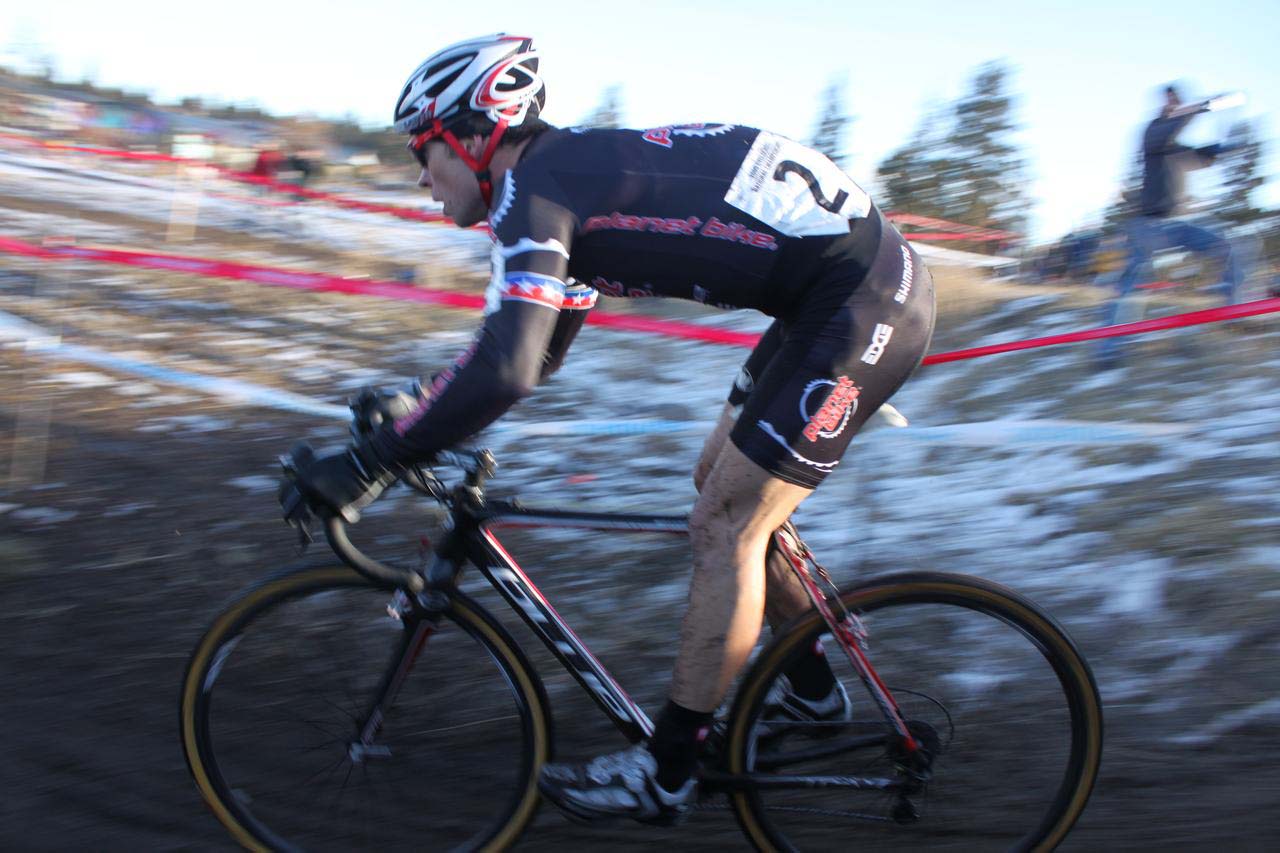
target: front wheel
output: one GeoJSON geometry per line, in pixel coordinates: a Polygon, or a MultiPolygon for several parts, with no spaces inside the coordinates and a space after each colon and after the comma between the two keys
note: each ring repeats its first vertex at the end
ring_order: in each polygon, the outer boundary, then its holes
{"type": "Polygon", "coordinates": [[[400,850],[505,849],[533,817],[538,801],[536,770],[549,758],[550,733],[546,699],[540,681],[510,636],[486,613],[462,594],[453,594],[437,622],[409,612],[398,618],[389,609],[395,594],[344,568],[311,566],[271,579],[246,593],[219,616],[194,650],[183,682],[180,713],[182,741],[189,768],[207,804],[236,840],[250,849],[327,850],[400,850]]]}
{"type": "Polygon", "coordinates": [[[887,576],[841,593],[842,602],[865,630],[864,653],[892,697],[922,751],[908,753],[816,610],[794,621],[760,656],[744,678],[731,715],[726,745],[727,771],[747,781],[732,794],[732,804],[743,831],[760,850],[824,850],[847,846],[861,849],[1050,850],[1062,841],[1083,810],[1098,771],[1102,741],[1102,708],[1091,670],[1065,632],[1032,602],[994,583],[959,575],[913,573],[887,576]],[[768,717],[766,698],[782,677],[819,641],[851,700],[851,720],[781,723],[768,717]]]}

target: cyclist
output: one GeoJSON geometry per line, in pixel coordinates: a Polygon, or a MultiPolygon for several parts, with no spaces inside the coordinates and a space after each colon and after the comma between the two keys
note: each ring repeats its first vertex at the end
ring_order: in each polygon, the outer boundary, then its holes
{"type": "MultiPolygon", "coordinates": [[[[399,397],[400,409],[368,437],[324,454],[297,474],[302,499],[354,521],[408,463],[420,462],[486,427],[557,368],[598,295],[679,297],[726,308],[755,308],[776,319],[744,364],[693,473],[700,494],[689,518],[694,566],[672,686],[651,741],[581,766],[548,765],[539,780],[544,794],[577,819],[623,816],[669,824],[685,816],[695,799],[697,755],[715,710],[758,639],[763,615],[775,626],[811,605],[771,545],[771,535],[837,464],[852,436],[919,364],[933,331],[933,283],[921,260],[852,180],[822,154],[768,131],[724,124],[673,125],[642,130],[558,129],[539,119],[545,95],[538,57],[529,38],[501,34],[454,44],[432,55],[411,74],[396,104],[394,124],[423,168],[419,180],[460,228],[487,220],[494,234],[485,319],[471,345],[427,384],[399,397]]],[[[849,700],[817,647],[789,673],[790,685],[770,699],[780,720],[848,718],[849,700]]]]}

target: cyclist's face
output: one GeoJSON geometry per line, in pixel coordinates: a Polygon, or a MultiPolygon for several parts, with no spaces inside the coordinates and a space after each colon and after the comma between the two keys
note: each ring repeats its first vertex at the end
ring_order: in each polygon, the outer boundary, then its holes
{"type": "Polygon", "coordinates": [[[420,174],[419,185],[431,190],[432,198],[444,205],[444,214],[449,217],[460,227],[468,227],[482,221],[488,213],[480,193],[479,185],[476,175],[456,153],[444,141],[434,140],[424,144],[426,163],[420,174]]]}

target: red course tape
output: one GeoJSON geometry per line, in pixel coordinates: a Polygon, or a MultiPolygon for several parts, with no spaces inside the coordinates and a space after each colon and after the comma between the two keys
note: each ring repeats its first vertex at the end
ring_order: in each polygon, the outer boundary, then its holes
{"type": "MultiPolygon", "coordinates": [[[[323,292],[338,292],[467,309],[481,309],[486,301],[481,296],[419,287],[389,281],[348,279],[334,275],[167,254],[69,245],[43,246],[0,236],[0,252],[54,260],[82,260],[249,281],[260,284],[323,292]]],[[[1280,311],[1280,298],[1270,298],[1248,303],[1063,334],[930,355],[923,360],[923,364],[935,364],[1066,343],[1135,334],[1251,316],[1280,311]]],[[[618,329],[741,347],[753,347],[760,336],[672,320],[594,310],[587,316],[587,323],[618,329]]]]}
{"type": "Polygon", "coordinates": [[[1002,353],[1083,341],[1139,334],[1201,324],[1242,318],[1280,311],[1280,298],[1269,298],[1250,302],[1152,319],[1012,342],[930,355],[923,360],[922,364],[934,364],[975,358],[1002,353]]]}
{"type": "MultiPolygon", "coordinates": [[[[56,143],[8,133],[0,133],[1,139],[48,149],[136,160],[181,163],[212,168],[230,180],[253,184],[299,197],[329,202],[338,206],[368,212],[383,213],[411,220],[434,223],[451,222],[442,213],[421,211],[409,208],[365,202],[277,181],[266,177],[235,170],[198,160],[154,153],[56,143]]],[[[910,241],[964,241],[968,242],[1005,241],[1017,238],[1016,234],[910,214],[891,212],[886,216],[895,223],[933,228],[933,232],[908,233],[903,236],[910,241]]],[[[471,227],[481,230],[488,230],[484,223],[471,227]]]]}
{"type": "Polygon", "coordinates": [[[322,192],[197,160],[162,154],[49,142],[7,133],[0,133],[0,139],[36,146],[50,150],[83,153],[134,160],[177,163],[212,168],[228,179],[260,186],[299,197],[325,201],[341,207],[369,212],[389,214],[400,218],[424,222],[436,223],[449,221],[443,214],[390,205],[373,203],[322,192]]]}

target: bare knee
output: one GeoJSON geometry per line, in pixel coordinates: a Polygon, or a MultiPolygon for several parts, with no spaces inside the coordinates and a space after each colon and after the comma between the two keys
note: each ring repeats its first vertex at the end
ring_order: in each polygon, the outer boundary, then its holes
{"type": "Polygon", "coordinates": [[[723,546],[732,540],[733,533],[728,522],[727,514],[702,497],[695,504],[689,518],[689,535],[696,562],[700,562],[697,558],[715,551],[723,550],[723,546]]]}
{"type": "Polygon", "coordinates": [[[693,470],[692,477],[696,490],[700,493],[707,478],[714,464],[714,458],[708,459],[705,453],[698,461],[693,470]]]}
{"type": "Polygon", "coordinates": [[[721,412],[716,426],[705,442],[697,463],[693,470],[693,479],[695,487],[700,494],[727,441],[728,436],[736,421],[738,410],[727,403],[721,412]]]}
{"type": "Polygon", "coordinates": [[[767,544],[767,533],[762,536],[748,524],[750,515],[739,511],[735,512],[730,501],[709,500],[704,492],[695,505],[689,520],[690,539],[696,571],[708,567],[739,570],[748,565],[763,567],[763,560],[767,544]]]}

